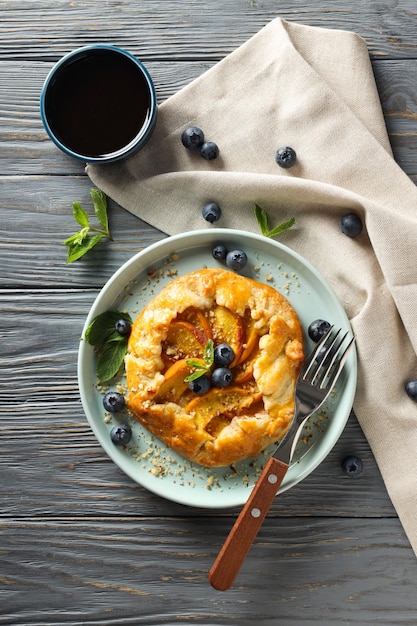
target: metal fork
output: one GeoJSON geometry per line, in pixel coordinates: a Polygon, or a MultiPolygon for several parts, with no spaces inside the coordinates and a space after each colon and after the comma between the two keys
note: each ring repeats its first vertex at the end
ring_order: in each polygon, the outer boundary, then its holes
{"type": "Polygon", "coordinates": [[[349,335],[348,331],[341,337],[341,328],[335,333],[333,325],[312,351],[299,374],[295,388],[295,413],[291,426],[273,454],[268,460],[247,501],[230,532],[209,573],[210,585],[219,590],[226,590],[231,586],[254,540],[288,470],[298,438],[306,421],[324,402],[334,387],[342,370],[355,339],[353,336],[343,348],[345,342],[349,335]]]}

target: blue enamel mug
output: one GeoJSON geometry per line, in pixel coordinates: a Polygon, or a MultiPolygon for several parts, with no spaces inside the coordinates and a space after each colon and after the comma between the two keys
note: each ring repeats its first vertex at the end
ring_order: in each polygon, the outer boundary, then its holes
{"type": "Polygon", "coordinates": [[[134,56],[121,48],[105,44],[93,44],[72,51],[57,62],[47,76],[42,89],[40,99],[41,118],[46,131],[57,147],[70,156],[91,163],[108,163],[126,158],[141,148],[148,140],[156,124],[157,108],[154,84],[145,66],[134,56]]]}

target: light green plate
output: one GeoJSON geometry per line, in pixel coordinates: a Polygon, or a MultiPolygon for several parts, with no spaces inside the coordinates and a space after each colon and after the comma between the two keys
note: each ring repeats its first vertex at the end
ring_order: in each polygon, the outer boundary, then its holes
{"type": "MultiPolygon", "coordinates": [[[[287,297],[297,312],[303,325],[307,354],[312,346],[307,334],[308,325],[319,317],[349,331],[350,325],[344,310],[331,287],[312,265],[290,249],[263,236],[230,229],[205,229],[166,238],[137,254],[120,268],[103,287],[89,313],[84,330],[98,314],[110,309],[128,311],[134,319],[143,307],[166,284],[174,277],[205,267],[223,267],[222,263],[214,260],[211,251],[214,245],[222,243],[229,249],[243,248],[248,256],[248,264],[240,273],[273,286],[287,297]]],[[[102,404],[103,390],[98,388],[95,374],[96,358],[92,347],[83,339],[80,344],[78,367],[79,387],[83,406],[90,425],[102,447],[111,458],[127,475],[147,489],[163,497],[185,505],[210,508],[225,508],[244,504],[271,450],[266,451],[257,458],[241,462],[232,467],[208,469],[188,461],[169,449],[147,431],[135,420],[125,415],[107,416],[102,404]],[[133,432],[132,440],[126,448],[114,445],[109,436],[113,425],[126,419],[131,424],[133,432]]],[[[335,391],[322,409],[310,418],[297,445],[292,463],[279,492],[291,488],[313,471],[327,455],[341,435],[351,410],[356,387],[357,367],[356,352],[352,349],[335,391]]]]}

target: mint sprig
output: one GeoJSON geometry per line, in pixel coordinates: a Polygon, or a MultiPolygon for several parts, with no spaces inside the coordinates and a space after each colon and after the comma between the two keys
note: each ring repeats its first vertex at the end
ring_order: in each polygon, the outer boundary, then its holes
{"type": "Polygon", "coordinates": [[[105,194],[100,189],[91,189],[90,194],[92,198],[95,214],[102,228],[95,227],[90,224],[88,213],[82,207],[80,202],[76,202],[72,203],[74,220],[83,228],[62,242],[68,247],[67,263],[71,263],[79,259],[95,246],[99,241],[105,237],[112,239],[109,229],[107,210],[107,202],[105,194]]]}
{"type": "Polygon", "coordinates": [[[96,348],[98,354],[96,366],[96,370],[97,376],[100,382],[105,382],[113,378],[119,371],[122,365],[127,351],[128,337],[119,334],[115,329],[115,325],[118,320],[123,319],[132,324],[132,320],[129,314],[117,311],[107,311],[94,318],[92,322],[85,331],[85,338],[88,343],[96,348]]]}
{"type": "Polygon", "coordinates": [[[204,350],[203,358],[204,364],[194,359],[190,359],[186,360],[186,364],[190,366],[195,368],[195,371],[185,378],[183,382],[190,382],[199,378],[205,374],[209,372],[214,362],[214,342],[210,339],[207,343],[204,350]]]}
{"type": "Polygon", "coordinates": [[[267,237],[273,237],[279,235],[285,231],[292,227],[295,222],[295,218],[291,218],[288,220],[281,223],[275,227],[271,229],[269,227],[269,223],[268,216],[266,210],[261,207],[256,203],[255,204],[254,211],[255,217],[263,235],[267,237]]]}

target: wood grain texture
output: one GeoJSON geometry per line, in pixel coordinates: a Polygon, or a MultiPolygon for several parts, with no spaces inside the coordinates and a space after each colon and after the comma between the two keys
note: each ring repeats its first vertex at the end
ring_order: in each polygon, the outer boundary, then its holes
{"type": "Polygon", "coordinates": [[[243,0],[183,0],[102,0],[2,0],[0,22],[0,401],[0,625],[81,626],[158,625],[243,626],[368,625],[413,626],[417,623],[416,562],[387,493],[371,452],[353,413],[338,443],[319,467],[301,483],[276,498],[233,588],[226,592],[215,592],[208,583],[207,574],[240,509],[216,511],[183,506],[151,494],[122,473],[103,451],[87,423],[79,397],[76,366],[80,335],[88,312],[101,287],[116,270],[134,254],[164,235],[110,201],[109,210],[113,242],[100,244],[83,261],[67,266],[63,240],[75,231],[71,203],[78,199],[91,214],[90,184],[82,163],[70,159],[53,146],[41,125],[38,96],[47,73],[57,59],[77,46],[102,41],[125,47],[144,61],[153,77],[160,103],[226,56],[276,16],[315,26],[352,30],[366,38],[395,159],[413,181],[417,181],[417,11],[413,0],[311,0],[243,0]],[[350,453],[360,456],[365,469],[357,479],[348,479],[341,470],[341,460],[350,453]]]}
{"type": "Polygon", "coordinates": [[[157,0],[142,2],[127,0],[109,0],[102,2],[98,14],[95,0],[76,1],[52,0],[35,2],[28,0],[3,1],[2,21],[3,27],[0,49],[0,57],[36,60],[40,58],[54,60],[75,47],[99,41],[114,42],[130,48],[133,53],[147,60],[167,58],[169,49],[171,59],[217,59],[242,43],[273,18],[278,17],[311,25],[339,29],[355,30],[369,41],[370,49],[376,56],[386,58],[407,58],[415,56],[417,48],[416,16],[415,7],[407,0],[369,0],[365,3],[355,0],[347,6],[333,0],[290,1],[264,0],[247,0],[241,3],[234,0],[217,0],[209,3],[198,0],[183,2],[176,0],[165,0],[162,6],[157,0]]]}
{"type": "Polygon", "coordinates": [[[408,549],[397,520],[350,521],[321,518],[305,520],[270,519],[266,521],[252,549],[250,562],[244,564],[233,588],[223,593],[211,589],[207,582],[208,571],[229,524],[220,518],[178,518],[159,520],[94,519],[81,521],[70,518],[58,520],[3,521],[0,525],[2,548],[0,555],[2,594],[0,624],[136,624],[149,626],[164,624],[246,625],[297,624],[384,624],[388,626],[412,625],[417,611],[417,596],[409,593],[408,549]],[[380,601],[387,593],[390,597],[389,611],[380,601]],[[339,539],[333,538],[336,527],[339,539]],[[23,587],[26,594],[17,594],[23,587]]]}

